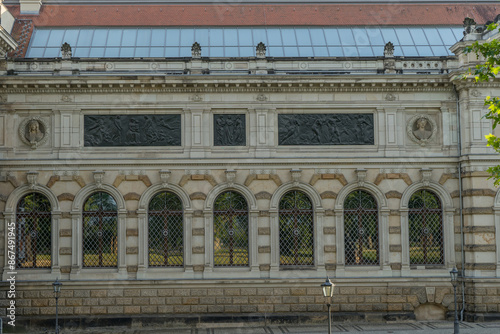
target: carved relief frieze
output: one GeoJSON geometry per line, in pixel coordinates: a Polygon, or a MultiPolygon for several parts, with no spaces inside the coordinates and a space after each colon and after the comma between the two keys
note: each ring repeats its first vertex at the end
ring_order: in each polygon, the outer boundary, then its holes
{"type": "Polygon", "coordinates": [[[279,145],[374,145],[374,129],[373,114],[279,114],[278,119],[279,145]]]}
{"type": "Polygon", "coordinates": [[[436,122],[432,118],[427,115],[420,114],[414,116],[408,121],[407,126],[407,134],[410,139],[416,143],[422,146],[426,145],[435,137],[437,130],[437,126],[436,122]]]}
{"type": "Polygon", "coordinates": [[[46,121],[40,117],[32,117],[24,120],[20,125],[18,131],[20,137],[22,142],[34,149],[46,143],[49,137],[50,132],[50,128],[46,121]]]}
{"type": "Polygon", "coordinates": [[[93,116],[87,115],[84,118],[84,138],[85,146],[102,147],[125,146],[181,146],[181,118],[180,114],[173,114],[171,115],[97,115],[93,116]]]}
{"type": "Polygon", "coordinates": [[[214,114],[214,146],[246,146],[246,139],[245,114],[214,114]]]}

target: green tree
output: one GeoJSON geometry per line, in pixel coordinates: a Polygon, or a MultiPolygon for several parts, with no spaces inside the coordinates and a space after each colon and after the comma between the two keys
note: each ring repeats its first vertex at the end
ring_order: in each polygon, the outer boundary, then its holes
{"type": "MultiPolygon", "coordinates": [[[[491,78],[495,79],[500,70],[500,41],[493,38],[485,42],[477,41],[467,48],[466,52],[472,52],[485,61],[475,66],[474,76],[477,82],[490,80],[491,78]]],[[[485,117],[493,121],[493,129],[495,129],[500,122],[500,99],[496,97],[487,96],[484,103],[489,109],[485,117]]],[[[500,153],[500,138],[491,133],[486,136],[488,146],[492,147],[496,152],[500,153]]],[[[500,164],[489,168],[488,170],[492,175],[496,186],[500,186],[500,164]]],[[[492,23],[487,26],[487,30],[500,32],[498,23],[492,23]]],[[[469,74],[472,74],[472,70],[469,74]]]]}

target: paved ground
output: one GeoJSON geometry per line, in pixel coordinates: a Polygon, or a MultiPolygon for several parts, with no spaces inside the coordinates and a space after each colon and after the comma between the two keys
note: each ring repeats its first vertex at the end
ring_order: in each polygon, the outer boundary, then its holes
{"type": "MultiPolygon", "coordinates": [[[[178,334],[283,334],[287,333],[300,334],[327,334],[327,325],[290,325],[262,326],[250,327],[246,324],[234,324],[222,324],[214,325],[212,324],[200,325],[196,328],[138,328],[134,329],[118,328],[98,328],[83,330],[69,329],[63,329],[60,334],[163,334],[167,333],[178,334]]],[[[334,323],[332,327],[332,333],[364,333],[383,334],[387,333],[396,334],[453,334],[453,323],[447,322],[434,321],[432,322],[414,322],[392,323],[334,323]]],[[[500,334],[500,323],[467,323],[463,322],[460,327],[460,334],[500,334]]],[[[30,334],[53,333],[53,331],[31,331],[30,334]]]]}

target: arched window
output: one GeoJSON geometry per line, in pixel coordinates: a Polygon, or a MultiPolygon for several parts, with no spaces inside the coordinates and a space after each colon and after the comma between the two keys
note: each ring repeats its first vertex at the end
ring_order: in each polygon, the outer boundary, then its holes
{"type": "Polygon", "coordinates": [[[148,221],[149,233],[148,231],[149,267],[182,267],[184,263],[183,241],[184,237],[183,228],[183,206],[179,197],[173,193],[169,192],[161,192],[154,196],[149,204],[148,221]]]}
{"type": "Polygon", "coordinates": [[[103,192],[98,192],[93,194],[85,201],[83,209],[83,267],[94,267],[101,268],[117,266],[118,243],[117,232],[117,205],[115,200],[110,194],[103,192]]]}
{"type": "Polygon", "coordinates": [[[430,191],[426,190],[419,190],[413,194],[408,203],[409,244],[410,265],[421,265],[444,264],[443,229],[443,219],[441,202],[437,195],[430,191]]]}
{"type": "Polygon", "coordinates": [[[305,193],[294,190],[286,193],[281,199],[279,205],[279,232],[280,266],[310,266],[314,265],[314,237],[313,230],[314,224],[312,203],[305,193]]]}
{"type": "Polygon", "coordinates": [[[214,266],[249,266],[248,222],[248,205],[244,197],[239,193],[232,191],[228,191],[219,195],[216,199],[214,205],[214,266]]]}
{"type": "Polygon", "coordinates": [[[348,195],[344,203],[344,223],[345,261],[346,265],[379,265],[379,239],[378,212],[377,203],[373,196],[362,190],[355,190],[348,195]]]}
{"type": "MultiPolygon", "coordinates": [[[[30,193],[22,198],[18,203],[16,217],[16,225],[15,229],[16,241],[16,250],[9,242],[8,246],[8,250],[13,250],[16,254],[16,268],[51,268],[51,206],[47,197],[39,193],[30,193]]],[[[12,230],[8,229],[9,235],[12,230]]]]}

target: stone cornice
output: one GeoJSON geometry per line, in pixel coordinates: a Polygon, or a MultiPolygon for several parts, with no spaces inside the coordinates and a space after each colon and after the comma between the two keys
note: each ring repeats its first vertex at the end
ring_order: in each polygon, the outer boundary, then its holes
{"type": "Polygon", "coordinates": [[[444,92],[453,91],[447,75],[433,76],[420,75],[370,76],[319,76],[290,75],[282,76],[259,76],[245,77],[224,75],[226,76],[190,76],[162,77],[158,76],[102,77],[98,79],[94,77],[84,77],[72,78],[37,76],[9,78],[8,76],[0,77],[0,88],[6,93],[57,93],[61,94],[98,93],[228,93],[261,92],[437,92],[444,92]]]}

